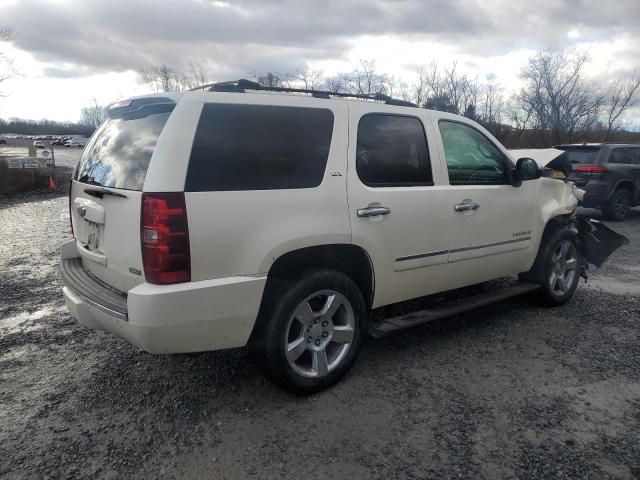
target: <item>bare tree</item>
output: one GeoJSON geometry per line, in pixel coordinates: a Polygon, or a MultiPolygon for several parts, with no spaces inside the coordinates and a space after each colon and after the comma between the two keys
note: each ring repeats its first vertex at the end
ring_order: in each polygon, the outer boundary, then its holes
{"type": "Polygon", "coordinates": [[[318,89],[322,85],[323,81],[322,76],[322,72],[318,70],[311,69],[307,67],[301,67],[296,70],[295,74],[291,76],[294,80],[302,83],[303,88],[308,89],[318,89]]]}
{"type": "Polygon", "coordinates": [[[253,72],[253,76],[256,80],[259,85],[266,87],[281,87],[286,86],[289,76],[288,74],[283,74],[272,72],[261,73],[259,72],[253,72]]]}
{"type": "Polygon", "coordinates": [[[105,117],[105,108],[97,103],[96,99],[93,99],[93,104],[85,107],[81,108],[80,124],[86,126],[91,127],[95,129],[101,124],[105,117]]]}
{"type": "Polygon", "coordinates": [[[493,133],[494,128],[501,124],[505,106],[503,96],[503,89],[498,82],[495,74],[491,73],[486,75],[484,83],[479,86],[479,99],[477,111],[477,118],[487,129],[493,133]]]}
{"type": "Polygon", "coordinates": [[[165,64],[149,66],[138,71],[140,82],[145,84],[156,92],[171,92],[182,91],[208,83],[208,73],[206,67],[201,63],[189,62],[185,70],[175,66],[165,64]]]}
{"type": "Polygon", "coordinates": [[[476,112],[479,88],[477,81],[458,71],[457,62],[454,61],[450,67],[443,70],[437,62],[433,62],[427,66],[419,69],[417,81],[412,85],[413,95],[413,101],[419,105],[431,109],[445,111],[476,118],[476,112]]]}
{"type": "Polygon", "coordinates": [[[589,129],[596,123],[604,98],[584,77],[584,68],[589,59],[588,54],[575,52],[570,54],[552,51],[543,51],[533,56],[522,70],[521,76],[525,81],[525,87],[514,97],[517,105],[525,114],[520,115],[521,118],[527,118],[533,128],[537,129],[544,144],[560,143],[573,140],[577,132],[589,129]]]}
{"type": "Polygon", "coordinates": [[[334,76],[329,77],[325,79],[323,88],[333,93],[348,93],[349,89],[348,88],[349,78],[349,74],[339,73],[334,76]]]}
{"type": "Polygon", "coordinates": [[[183,82],[186,88],[195,88],[202,85],[209,83],[209,74],[207,68],[201,63],[197,63],[190,61],[187,66],[186,73],[184,77],[183,82]]]}
{"type": "Polygon", "coordinates": [[[609,141],[611,133],[620,128],[619,122],[620,118],[625,112],[634,107],[640,102],[640,76],[635,71],[633,77],[626,80],[616,80],[610,87],[607,93],[604,108],[604,115],[606,131],[605,130],[604,141],[609,141]]]}
{"type": "Polygon", "coordinates": [[[371,60],[360,60],[359,64],[355,66],[354,70],[347,77],[346,88],[351,93],[368,95],[378,93],[387,93],[389,85],[389,80],[388,75],[377,72],[375,61],[371,60]]]}
{"type": "MultiPolygon", "coordinates": [[[[16,71],[13,65],[13,60],[10,56],[0,49],[0,83],[11,78],[16,75],[16,71]]],[[[0,47],[3,43],[8,42],[13,38],[13,28],[8,26],[4,26],[0,25],[0,47]]]]}
{"type": "Polygon", "coordinates": [[[427,79],[427,69],[421,66],[416,73],[416,79],[408,88],[403,97],[404,100],[409,100],[422,107],[425,103],[429,94],[429,85],[427,79]]]}
{"type": "Polygon", "coordinates": [[[166,64],[159,65],[155,65],[142,69],[138,72],[141,82],[158,92],[166,92],[181,91],[181,85],[180,78],[182,74],[177,68],[166,64]]]}

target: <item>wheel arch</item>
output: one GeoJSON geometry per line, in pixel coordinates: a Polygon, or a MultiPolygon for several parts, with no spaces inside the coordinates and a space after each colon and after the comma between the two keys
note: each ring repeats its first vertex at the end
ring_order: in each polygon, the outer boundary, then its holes
{"type": "Polygon", "coordinates": [[[297,279],[306,271],[313,269],[324,268],[332,269],[340,272],[351,278],[361,291],[367,307],[371,308],[375,286],[375,275],[372,260],[364,248],[353,244],[336,243],[304,247],[289,251],[281,255],[272,263],[267,275],[267,288],[270,283],[285,279],[297,279]]]}
{"type": "Polygon", "coordinates": [[[609,196],[609,200],[619,188],[625,188],[630,190],[632,197],[632,201],[636,201],[640,193],[640,189],[632,180],[628,179],[620,179],[611,190],[609,196]]]}
{"type": "Polygon", "coordinates": [[[369,255],[362,247],[351,244],[336,243],[338,244],[327,244],[304,247],[289,251],[276,258],[269,269],[267,276],[267,281],[263,292],[257,319],[249,339],[249,346],[260,344],[266,326],[267,311],[273,306],[273,300],[290,282],[302,277],[305,272],[316,269],[332,269],[347,275],[361,291],[367,310],[371,309],[375,288],[375,276],[373,264],[369,255]]]}

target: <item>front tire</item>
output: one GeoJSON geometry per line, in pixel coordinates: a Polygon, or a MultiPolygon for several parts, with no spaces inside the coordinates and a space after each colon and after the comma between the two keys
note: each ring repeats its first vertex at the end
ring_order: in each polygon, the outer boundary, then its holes
{"type": "Polygon", "coordinates": [[[604,216],[609,220],[620,221],[624,220],[628,215],[632,205],[632,195],[628,188],[618,188],[614,193],[603,209],[604,216]]]}
{"type": "Polygon", "coordinates": [[[296,281],[276,283],[278,291],[268,292],[250,346],[251,353],[256,363],[270,379],[283,388],[297,394],[308,394],[320,391],[337,383],[349,370],[355,361],[361,341],[367,311],[361,292],[351,279],[338,271],[324,269],[310,272],[296,281]]]}
{"type": "Polygon", "coordinates": [[[521,275],[521,279],[540,284],[540,288],[535,293],[541,303],[548,306],[557,306],[565,304],[573,295],[577,287],[581,274],[582,260],[576,235],[572,230],[562,228],[555,231],[545,239],[531,270],[525,274],[521,275]]]}

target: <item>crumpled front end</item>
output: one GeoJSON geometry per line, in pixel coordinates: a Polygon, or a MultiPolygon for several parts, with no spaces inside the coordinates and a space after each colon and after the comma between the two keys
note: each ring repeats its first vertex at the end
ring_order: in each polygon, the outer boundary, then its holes
{"type": "Polygon", "coordinates": [[[619,248],[629,243],[628,238],[619,234],[608,227],[598,220],[580,217],[576,217],[575,222],[582,252],[586,262],[600,268],[613,252],[619,248]]]}
{"type": "Polygon", "coordinates": [[[600,268],[615,250],[629,243],[628,239],[614,231],[598,220],[577,216],[576,211],[579,201],[583,200],[585,192],[577,187],[572,183],[562,179],[542,178],[543,185],[541,191],[543,210],[543,215],[547,221],[553,218],[565,218],[566,224],[575,230],[580,244],[580,248],[585,262],[583,273],[586,279],[586,264],[590,264],[600,268]]]}

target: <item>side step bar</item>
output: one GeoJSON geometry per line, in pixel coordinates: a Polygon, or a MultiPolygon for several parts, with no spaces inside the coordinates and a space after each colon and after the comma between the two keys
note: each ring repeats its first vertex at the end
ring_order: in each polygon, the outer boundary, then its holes
{"type": "Polygon", "coordinates": [[[375,338],[381,338],[395,331],[419,325],[484,306],[533,291],[541,287],[537,284],[522,282],[507,288],[497,290],[490,292],[461,299],[448,304],[441,307],[413,312],[405,315],[388,318],[375,323],[371,326],[368,333],[375,338]]]}

